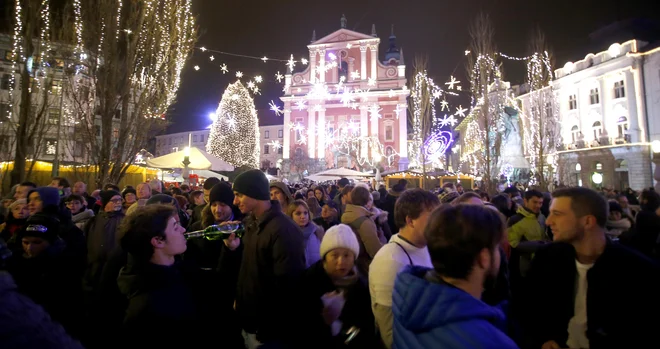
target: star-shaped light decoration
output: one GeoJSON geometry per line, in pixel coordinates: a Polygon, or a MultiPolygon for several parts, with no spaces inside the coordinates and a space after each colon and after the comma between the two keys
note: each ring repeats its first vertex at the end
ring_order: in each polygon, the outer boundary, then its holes
{"type": "Polygon", "coordinates": [[[350,73],[351,79],[358,79],[360,78],[360,74],[359,71],[356,70],[356,71],[350,73]]]}
{"type": "Polygon", "coordinates": [[[241,78],[243,77],[243,73],[241,71],[237,71],[236,73],[236,77],[240,79],[241,78]]]}
{"type": "Polygon", "coordinates": [[[224,75],[225,74],[229,71],[228,70],[227,65],[223,63],[220,67],[220,68],[224,75]]]}
{"type": "Polygon", "coordinates": [[[331,53],[328,54],[328,57],[331,59],[329,60],[335,61],[337,57],[336,56],[335,54],[331,52],[331,53]]]}
{"type": "Polygon", "coordinates": [[[440,103],[441,105],[441,111],[444,111],[445,109],[449,110],[448,103],[447,101],[443,99],[440,103]]]}
{"type": "Polygon", "coordinates": [[[215,59],[216,58],[212,55],[209,57],[210,61],[214,61],[215,59]]]}
{"type": "Polygon", "coordinates": [[[372,120],[376,120],[380,118],[381,118],[380,110],[381,112],[382,110],[378,104],[374,104],[370,106],[369,105],[368,111],[372,120]]]}
{"type": "Polygon", "coordinates": [[[303,65],[307,65],[308,64],[308,60],[306,58],[302,58],[301,61],[301,62],[303,65]]]}
{"type": "Polygon", "coordinates": [[[458,109],[457,107],[456,109],[456,113],[454,115],[458,116],[465,117],[465,112],[468,110],[459,105],[458,109]]]}
{"type": "Polygon", "coordinates": [[[296,108],[301,111],[305,109],[306,107],[305,103],[307,103],[303,100],[300,100],[296,102],[296,108]]]}
{"type": "Polygon", "coordinates": [[[253,89],[253,93],[255,94],[259,94],[259,95],[261,94],[260,91],[259,87],[255,86],[253,89]]]}
{"type": "Polygon", "coordinates": [[[449,82],[445,83],[445,85],[448,85],[448,89],[454,89],[454,85],[456,85],[461,82],[457,80],[456,79],[454,76],[451,76],[449,82]]]}
{"type": "Polygon", "coordinates": [[[391,88],[388,92],[388,97],[391,98],[395,96],[395,93],[391,88]]]}
{"type": "Polygon", "coordinates": [[[290,58],[287,63],[287,65],[292,72],[295,65],[295,61],[293,57],[293,54],[291,54],[290,58]]]}
{"type": "Polygon", "coordinates": [[[260,59],[265,63],[268,61],[268,57],[265,56],[260,59]]]}
{"type": "Polygon", "coordinates": [[[370,86],[375,86],[376,84],[376,80],[373,78],[369,78],[368,81],[367,85],[370,86]]]}
{"type": "Polygon", "coordinates": [[[256,76],[254,79],[256,83],[261,83],[263,80],[262,76],[256,76]]]}
{"type": "Polygon", "coordinates": [[[283,147],[281,143],[277,140],[275,140],[269,143],[269,145],[273,147],[275,149],[279,149],[283,147]]]}
{"type": "Polygon", "coordinates": [[[275,74],[276,81],[277,79],[278,83],[280,83],[284,77],[279,71],[275,74]]]}
{"type": "Polygon", "coordinates": [[[201,47],[200,49],[202,52],[206,52],[207,49],[205,47],[201,47]]]}
{"type": "Polygon", "coordinates": [[[397,120],[399,117],[401,112],[405,111],[405,105],[401,104],[397,104],[395,108],[395,112],[397,120]]]}
{"type": "Polygon", "coordinates": [[[275,104],[273,100],[271,100],[269,104],[270,108],[274,113],[275,111],[276,116],[282,115],[283,113],[282,109],[277,105],[275,104]]]}
{"type": "Polygon", "coordinates": [[[462,86],[458,85],[459,86],[456,86],[457,91],[462,91],[462,86]]]}
{"type": "Polygon", "coordinates": [[[471,51],[469,50],[465,50],[465,54],[466,56],[470,54],[471,51]]]}
{"type": "Polygon", "coordinates": [[[250,89],[256,88],[255,87],[255,83],[253,81],[249,81],[247,84],[247,88],[250,89]]]}
{"type": "Polygon", "coordinates": [[[442,93],[442,91],[438,89],[433,92],[433,97],[436,99],[440,98],[440,97],[442,93]]]}
{"type": "Polygon", "coordinates": [[[454,127],[456,125],[457,121],[454,117],[454,115],[449,115],[445,114],[444,117],[439,120],[439,123],[441,127],[445,127],[445,126],[449,125],[452,127],[454,127]]]}
{"type": "Polygon", "coordinates": [[[350,43],[349,42],[346,46],[347,49],[351,49],[352,48],[352,44],[350,43]]]}
{"type": "Polygon", "coordinates": [[[199,71],[200,69],[199,65],[195,65],[194,68],[195,71],[199,71]]]}

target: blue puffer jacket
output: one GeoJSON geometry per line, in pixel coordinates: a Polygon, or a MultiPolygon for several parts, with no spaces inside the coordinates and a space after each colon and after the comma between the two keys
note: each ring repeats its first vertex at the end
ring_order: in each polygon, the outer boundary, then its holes
{"type": "Polygon", "coordinates": [[[426,275],[430,269],[419,267],[409,267],[397,276],[393,294],[393,348],[398,349],[436,348],[505,349],[519,348],[501,329],[506,328],[505,315],[498,309],[486,304],[460,289],[437,280],[431,281],[434,277],[426,275]]]}

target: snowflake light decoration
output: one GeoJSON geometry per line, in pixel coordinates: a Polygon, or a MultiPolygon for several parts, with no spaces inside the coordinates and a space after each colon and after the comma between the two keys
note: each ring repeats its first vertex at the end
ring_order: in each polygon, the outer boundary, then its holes
{"type": "Polygon", "coordinates": [[[273,100],[271,100],[269,104],[271,110],[278,116],[283,114],[283,112],[281,108],[277,105],[275,104],[273,100]]]}

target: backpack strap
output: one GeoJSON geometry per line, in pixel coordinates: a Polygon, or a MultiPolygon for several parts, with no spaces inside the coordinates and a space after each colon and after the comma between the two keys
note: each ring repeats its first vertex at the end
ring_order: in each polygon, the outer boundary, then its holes
{"type": "Polygon", "coordinates": [[[414,266],[414,264],[409,254],[403,246],[399,243],[395,241],[391,241],[391,243],[393,243],[397,245],[401,248],[408,258],[409,260],[409,265],[414,266]]]}

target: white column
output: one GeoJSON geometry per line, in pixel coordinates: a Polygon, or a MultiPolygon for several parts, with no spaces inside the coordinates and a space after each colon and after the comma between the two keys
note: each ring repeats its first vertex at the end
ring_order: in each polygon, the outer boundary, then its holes
{"type": "Polygon", "coordinates": [[[313,84],[316,80],[316,61],[317,51],[315,50],[310,50],[310,57],[309,61],[310,67],[310,75],[309,82],[313,84]]]}
{"type": "MultiPolygon", "coordinates": [[[[399,123],[398,129],[399,139],[399,147],[398,152],[401,158],[407,158],[407,117],[405,111],[401,113],[398,119],[399,123]]],[[[405,104],[406,100],[402,95],[399,100],[399,104],[405,104]]]]}
{"type": "MultiPolygon", "coordinates": [[[[368,108],[367,104],[363,104],[359,106],[360,112],[360,137],[368,137],[368,122],[369,124],[368,115],[368,108]]],[[[367,142],[363,141],[361,145],[361,152],[360,156],[363,158],[367,158],[368,154],[368,149],[367,142]]]]}
{"type": "MultiPolygon", "coordinates": [[[[370,119],[370,136],[378,138],[380,140],[378,137],[379,135],[379,127],[381,119],[377,117],[370,119]]],[[[378,148],[374,147],[372,147],[371,152],[370,154],[372,159],[378,154],[378,148]]]]}
{"type": "Polygon", "coordinates": [[[316,140],[315,128],[316,126],[315,117],[316,119],[316,113],[312,106],[308,107],[307,124],[307,136],[308,154],[309,158],[315,158],[316,140]]]}
{"type": "Polygon", "coordinates": [[[355,59],[352,57],[348,57],[348,75],[347,77],[348,81],[352,81],[356,80],[353,78],[354,67],[355,59]]]}
{"type": "Polygon", "coordinates": [[[325,55],[326,51],[324,50],[319,50],[319,68],[320,78],[319,82],[321,83],[325,83],[326,74],[325,71],[325,55]]]}
{"type": "Polygon", "coordinates": [[[283,159],[289,159],[290,155],[290,141],[292,128],[290,127],[291,117],[290,102],[285,102],[284,106],[283,129],[283,159]]]}
{"type": "Polygon", "coordinates": [[[367,56],[366,58],[367,47],[365,46],[360,46],[361,58],[361,69],[360,73],[361,77],[361,80],[367,80],[367,56]]]}
{"type": "Polygon", "coordinates": [[[624,90],[626,95],[628,116],[626,116],[629,123],[629,127],[628,131],[631,139],[631,143],[635,143],[640,141],[640,132],[638,114],[638,108],[636,102],[636,96],[637,92],[635,86],[633,74],[630,70],[625,71],[624,86],[624,90]]]}
{"type": "Polygon", "coordinates": [[[644,92],[647,86],[643,86],[640,66],[644,62],[639,60],[642,58],[636,58],[633,64],[634,69],[633,73],[634,77],[632,82],[635,90],[631,90],[631,97],[635,98],[636,104],[637,122],[637,126],[639,129],[639,142],[648,142],[651,140],[647,138],[647,130],[650,126],[647,122],[646,110],[645,108],[646,98],[644,92]]]}
{"type": "Polygon", "coordinates": [[[371,47],[370,45],[371,65],[371,77],[375,82],[377,79],[377,59],[378,61],[377,45],[372,45],[371,47]]]}
{"type": "Polygon", "coordinates": [[[319,111],[318,120],[318,147],[317,145],[318,151],[318,159],[325,159],[325,137],[326,133],[325,118],[325,113],[326,109],[324,108],[319,111]]]}
{"type": "Polygon", "coordinates": [[[599,92],[601,115],[601,120],[603,132],[600,138],[607,138],[610,132],[609,133],[608,127],[610,123],[607,121],[608,117],[607,112],[607,104],[611,97],[612,92],[612,88],[606,82],[605,76],[599,79],[599,92]]]}

